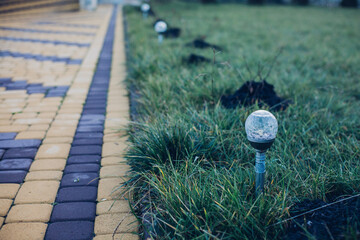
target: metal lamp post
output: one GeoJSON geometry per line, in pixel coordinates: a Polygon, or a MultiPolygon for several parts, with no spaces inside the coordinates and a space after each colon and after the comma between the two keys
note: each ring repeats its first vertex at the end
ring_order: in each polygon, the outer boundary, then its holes
{"type": "Polygon", "coordinates": [[[256,179],[256,196],[262,193],[264,188],[265,170],[265,160],[266,156],[265,153],[271,146],[275,140],[278,129],[278,124],[276,119],[274,115],[267,111],[263,110],[258,110],[249,115],[245,123],[245,129],[247,134],[247,138],[249,141],[252,147],[254,147],[256,151],[256,161],[255,165],[256,179]]]}
{"type": "Polygon", "coordinates": [[[157,21],[154,26],[154,30],[158,33],[158,42],[161,43],[163,42],[164,37],[163,35],[165,31],[166,33],[167,27],[167,23],[165,21],[159,20],[161,21],[157,21]]]}

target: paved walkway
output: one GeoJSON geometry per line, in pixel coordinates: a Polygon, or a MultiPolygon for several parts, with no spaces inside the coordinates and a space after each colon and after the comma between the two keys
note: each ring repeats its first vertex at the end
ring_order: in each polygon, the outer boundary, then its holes
{"type": "Polygon", "coordinates": [[[123,81],[126,75],[122,17],[121,7],[109,5],[99,7],[96,12],[80,12],[39,15],[23,15],[8,21],[0,16],[0,240],[23,240],[54,239],[58,240],[93,239],[100,240],[111,239],[116,228],[115,239],[139,239],[132,233],[137,231],[136,219],[129,212],[129,203],[125,200],[112,201],[117,195],[114,190],[124,179],[128,166],[123,163],[122,155],[126,146],[126,139],[122,137],[119,128],[127,123],[129,115],[129,106],[127,94],[123,81]]]}

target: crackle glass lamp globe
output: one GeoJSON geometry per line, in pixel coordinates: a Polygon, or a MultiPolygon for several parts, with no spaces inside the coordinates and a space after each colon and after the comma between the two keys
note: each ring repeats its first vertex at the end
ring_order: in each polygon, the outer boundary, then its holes
{"type": "Polygon", "coordinates": [[[265,174],[266,170],[265,163],[266,153],[265,155],[266,150],[270,148],[274,141],[278,130],[278,123],[274,115],[267,111],[263,110],[259,110],[250,114],[246,120],[245,125],[246,134],[249,141],[252,147],[256,148],[255,174],[255,184],[256,196],[260,195],[263,192],[264,188],[265,174]]]}
{"type": "Polygon", "coordinates": [[[150,5],[147,3],[143,3],[141,6],[141,11],[144,12],[149,12],[150,8],[150,5]]]}
{"type": "Polygon", "coordinates": [[[160,34],[164,33],[167,29],[167,25],[166,22],[162,21],[159,21],[155,24],[154,29],[155,31],[160,34]]]}
{"type": "Polygon", "coordinates": [[[274,141],[278,130],[278,124],[275,116],[271,113],[265,110],[259,110],[250,114],[246,120],[245,124],[245,128],[247,136],[247,138],[252,146],[259,151],[265,151],[270,148],[274,141]]]}

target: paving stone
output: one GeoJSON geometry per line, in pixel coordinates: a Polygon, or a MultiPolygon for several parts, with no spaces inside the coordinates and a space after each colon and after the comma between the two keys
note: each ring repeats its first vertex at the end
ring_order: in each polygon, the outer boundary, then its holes
{"type": "Polygon", "coordinates": [[[94,172],[98,172],[100,167],[99,164],[70,164],[72,165],[67,165],[64,171],[64,174],[73,173],[79,173],[94,172]]]}
{"type": "Polygon", "coordinates": [[[106,109],[102,108],[100,109],[84,109],[82,113],[83,114],[85,115],[90,114],[104,114],[106,113],[106,109]]]}
{"type": "Polygon", "coordinates": [[[25,182],[21,187],[15,199],[15,204],[36,203],[53,203],[55,199],[59,185],[59,181],[32,181],[28,182],[25,182]]]}
{"type": "Polygon", "coordinates": [[[62,113],[64,114],[58,114],[55,119],[58,120],[58,119],[67,120],[72,120],[70,119],[76,120],[80,118],[80,112],[79,114],[71,113],[72,114],[66,113],[62,113]]]}
{"type": "Polygon", "coordinates": [[[81,112],[82,108],[61,108],[63,109],[59,110],[59,114],[64,113],[77,113],[81,112]]]}
{"type": "Polygon", "coordinates": [[[2,217],[6,216],[13,202],[13,200],[11,199],[0,199],[0,216],[2,217]]]}
{"type": "Polygon", "coordinates": [[[16,139],[43,139],[45,135],[45,131],[24,131],[17,134],[16,139]]]}
{"type": "Polygon", "coordinates": [[[11,140],[15,139],[15,138],[17,134],[17,133],[8,132],[6,133],[0,133],[0,140],[11,140]]]}
{"type": "Polygon", "coordinates": [[[43,140],[43,144],[61,143],[70,143],[74,140],[73,139],[72,137],[47,137],[43,140]]]}
{"type": "Polygon", "coordinates": [[[3,225],[3,226],[0,231],[0,239],[9,240],[20,240],[24,239],[29,240],[39,240],[44,238],[47,227],[47,224],[43,223],[10,223],[3,225]]]}
{"type": "Polygon", "coordinates": [[[55,120],[52,124],[52,126],[76,126],[78,122],[78,120],[67,120],[61,119],[59,120],[55,120]]]}
{"type": "Polygon", "coordinates": [[[90,103],[92,102],[88,103],[88,102],[84,105],[84,109],[93,109],[102,108],[106,108],[106,102],[104,101],[101,102],[103,103],[90,103]]]}
{"type": "Polygon", "coordinates": [[[81,187],[73,187],[61,188],[58,193],[56,200],[56,202],[94,202],[96,201],[97,193],[97,189],[96,187],[88,186],[85,186],[81,187]]]}
{"type": "Polygon", "coordinates": [[[89,221],[69,221],[65,222],[57,222],[49,224],[45,238],[45,240],[60,240],[58,239],[85,240],[92,239],[93,235],[94,223],[89,221]]]}
{"type": "Polygon", "coordinates": [[[56,112],[43,112],[45,113],[41,113],[37,116],[40,118],[50,118],[52,119],[56,116],[56,112]]]}
{"type": "Polygon", "coordinates": [[[111,142],[117,142],[122,141],[123,136],[124,134],[120,132],[116,132],[118,133],[107,133],[105,134],[103,139],[104,143],[111,142]]]}
{"type": "Polygon", "coordinates": [[[0,161],[0,170],[23,170],[28,171],[32,162],[32,159],[5,159],[0,161]]]}
{"type": "Polygon", "coordinates": [[[61,203],[54,206],[53,212],[51,218],[51,222],[67,221],[84,220],[93,221],[95,220],[96,210],[96,203],[92,202],[72,202],[70,203],[61,203]]]}
{"type": "Polygon", "coordinates": [[[0,217],[0,230],[3,224],[5,219],[2,217],[0,217]]]}
{"type": "Polygon", "coordinates": [[[3,149],[12,148],[25,148],[30,147],[28,148],[34,147],[36,148],[40,146],[41,142],[41,140],[31,139],[23,139],[19,140],[6,140],[0,141],[0,148],[5,148],[3,149]]]}
{"type": "Polygon", "coordinates": [[[79,126],[98,126],[96,125],[104,126],[104,122],[105,122],[104,120],[96,119],[90,119],[92,120],[86,119],[81,119],[79,122],[79,126]]]}
{"type": "Polygon", "coordinates": [[[123,156],[123,155],[125,151],[127,146],[125,142],[105,142],[102,149],[102,157],[117,156],[123,156]]]}
{"type": "Polygon", "coordinates": [[[11,125],[9,126],[0,126],[0,132],[19,132],[24,131],[28,129],[28,125],[11,125]]]}
{"type": "Polygon", "coordinates": [[[129,200],[110,200],[110,201],[106,201],[98,202],[98,204],[96,206],[96,213],[97,215],[115,213],[126,213],[130,212],[129,200]]]}
{"type": "Polygon", "coordinates": [[[21,204],[19,205],[14,205],[9,212],[6,218],[6,223],[21,222],[43,222],[45,223],[49,221],[53,206],[49,204],[21,204]]]}
{"type": "Polygon", "coordinates": [[[70,151],[70,156],[77,155],[101,155],[102,149],[102,147],[98,145],[87,145],[85,146],[73,146],[70,151]]]}
{"type": "Polygon", "coordinates": [[[115,234],[113,238],[113,234],[97,235],[92,239],[95,240],[138,240],[141,238],[138,235],[130,233],[118,233],[120,234],[115,234]]]}
{"type": "Polygon", "coordinates": [[[36,148],[11,148],[6,151],[3,157],[3,159],[23,158],[25,158],[34,159],[34,158],[36,155],[38,149],[36,148]]]}
{"type": "Polygon", "coordinates": [[[100,163],[101,157],[97,155],[81,155],[77,156],[72,156],[68,158],[67,163],[68,164],[74,164],[91,163],[100,163]]]}
{"type": "Polygon", "coordinates": [[[38,159],[42,159],[47,158],[45,159],[54,158],[67,158],[68,155],[70,150],[70,144],[43,144],[39,149],[35,158],[38,159]]]}
{"type": "Polygon", "coordinates": [[[78,139],[81,138],[103,138],[103,134],[101,133],[76,133],[74,138],[78,139]]]}
{"type": "Polygon", "coordinates": [[[121,189],[117,189],[124,183],[124,180],[120,178],[106,178],[104,179],[100,179],[98,189],[98,201],[100,201],[116,199],[118,198],[121,192],[121,189]]]}
{"type": "Polygon", "coordinates": [[[104,157],[106,158],[102,158],[101,162],[101,166],[105,166],[118,165],[126,165],[126,160],[124,158],[120,157],[104,157]]]}
{"type": "Polygon", "coordinates": [[[112,214],[106,214],[97,216],[95,220],[95,226],[94,230],[95,234],[112,234],[117,227],[116,233],[123,233],[128,232],[128,233],[137,231],[138,227],[138,224],[136,218],[131,214],[133,213],[128,214],[124,213],[116,213],[112,214]],[[119,225],[120,221],[122,223],[119,225]]]}
{"type": "Polygon", "coordinates": [[[102,133],[104,131],[104,127],[103,126],[93,125],[91,126],[79,126],[76,131],[77,132],[79,133],[84,132],[88,132],[93,133],[98,132],[102,133]]]}
{"type": "Polygon", "coordinates": [[[66,160],[64,159],[38,159],[40,160],[35,160],[32,164],[30,168],[30,172],[35,171],[61,171],[65,168],[66,160]]]}
{"type": "Polygon", "coordinates": [[[0,171],[0,183],[22,183],[27,173],[26,171],[18,170],[14,170],[12,171],[0,171]]]}
{"type": "MultiPolygon", "coordinates": [[[[121,133],[121,129],[122,127],[118,124],[114,124],[117,126],[113,127],[109,126],[108,122],[107,124],[106,122],[105,127],[104,134],[109,134],[120,133],[123,135],[122,131],[121,133]]],[[[126,125],[121,125],[121,126],[125,126],[126,125]]]]}
{"type": "Polygon", "coordinates": [[[76,129],[76,127],[74,126],[70,126],[62,127],[54,126],[56,127],[51,127],[48,131],[46,136],[49,137],[73,137],[75,133],[76,129]]]}
{"type": "MultiPolygon", "coordinates": [[[[12,118],[13,114],[9,113],[1,113],[0,115],[0,119],[4,120],[8,120],[12,118]]],[[[1,131],[4,132],[11,132],[9,131],[1,131]]],[[[23,101],[20,99],[20,100],[16,99],[19,101],[23,101]]],[[[7,100],[9,100],[8,98],[7,100]]]]}
{"type": "Polygon", "coordinates": [[[2,158],[5,152],[5,150],[4,149],[0,149],[0,160],[2,158]]]}
{"type": "Polygon", "coordinates": [[[55,180],[60,181],[62,177],[63,173],[62,171],[35,171],[33,172],[29,172],[26,176],[25,181],[33,181],[50,180],[55,180]]]}
{"type": "Polygon", "coordinates": [[[126,176],[129,170],[130,170],[130,166],[120,164],[122,165],[105,166],[101,168],[100,173],[100,178],[105,178],[118,177],[122,177],[126,176]]]}
{"type": "Polygon", "coordinates": [[[97,178],[99,177],[98,173],[71,173],[69,174],[65,174],[62,179],[61,182],[61,187],[68,187],[87,186],[97,186],[98,184],[99,179],[97,178]]]}
{"type": "Polygon", "coordinates": [[[103,139],[101,138],[87,138],[83,139],[74,139],[73,143],[72,141],[72,146],[87,145],[102,145],[103,143],[103,139]]]}
{"type": "Polygon", "coordinates": [[[88,115],[83,115],[81,118],[81,120],[94,121],[103,121],[105,120],[105,116],[101,114],[90,114],[88,115]]]}
{"type": "Polygon", "coordinates": [[[15,198],[17,192],[20,187],[20,185],[18,184],[0,184],[0,198],[2,199],[4,198],[11,199],[15,198]]]}
{"type": "Polygon", "coordinates": [[[51,126],[48,124],[38,124],[36,125],[31,125],[28,129],[28,131],[44,131],[49,130],[47,129],[51,126]]]}
{"type": "MultiPolygon", "coordinates": [[[[28,119],[19,119],[15,120],[14,124],[26,124],[30,125],[45,124],[50,124],[52,121],[52,119],[45,119],[35,118],[32,118],[28,119]]],[[[27,109],[29,109],[28,107],[27,109]]]]}

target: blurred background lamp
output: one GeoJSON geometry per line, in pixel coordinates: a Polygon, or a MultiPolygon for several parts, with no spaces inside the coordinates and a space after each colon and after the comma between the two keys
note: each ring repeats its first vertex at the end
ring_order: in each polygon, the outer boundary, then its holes
{"type": "Polygon", "coordinates": [[[167,28],[167,26],[166,22],[162,21],[158,21],[154,26],[154,30],[158,33],[158,39],[159,43],[162,43],[163,39],[164,38],[163,33],[166,32],[167,28]]]}
{"type": "Polygon", "coordinates": [[[276,119],[274,115],[267,111],[263,110],[258,110],[249,115],[245,123],[245,128],[247,137],[252,147],[256,148],[256,162],[255,166],[256,178],[256,195],[258,195],[262,192],[264,188],[265,166],[265,154],[266,150],[270,148],[274,141],[278,130],[278,124],[276,119]]]}
{"type": "Polygon", "coordinates": [[[148,16],[148,14],[150,10],[150,5],[147,3],[143,3],[141,6],[141,10],[143,14],[143,18],[147,18],[148,16]]]}

